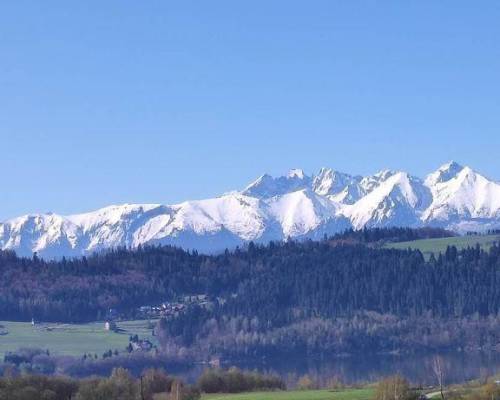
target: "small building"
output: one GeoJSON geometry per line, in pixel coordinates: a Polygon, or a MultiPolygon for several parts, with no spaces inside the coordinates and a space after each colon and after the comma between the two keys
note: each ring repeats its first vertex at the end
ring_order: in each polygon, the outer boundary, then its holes
{"type": "Polygon", "coordinates": [[[149,351],[153,348],[153,344],[148,340],[147,339],[143,339],[135,342],[130,342],[131,345],[133,350],[136,351],[149,351]]]}
{"type": "Polygon", "coordinates": [[[220,358],[218,357],[212,357],[209,362],[209,365],[212,367],[219,368],[221,364],[220,358]]]}
{"type": "Polygon", "coordinates": [[[113,321],[106,321],[104,325],[104,329],[107,331],[116,331],[117,327],[116,323],[113,321]]]}

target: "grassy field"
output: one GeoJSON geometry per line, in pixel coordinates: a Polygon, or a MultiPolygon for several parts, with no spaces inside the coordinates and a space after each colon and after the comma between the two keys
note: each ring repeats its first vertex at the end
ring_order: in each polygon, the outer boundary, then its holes
{"type": "Polygon", "coordinates": [[[203,395],[201,400],[369,400],[373,397],[374,389],[370,388],[363,388],[361,389],[349,389],[336,391],[324,390],[297,391],[271,392],[258,392],[235,394],[217,394],[203,395]]]}
{"type": "Polygon", "coordinates": [[[103,322],[96,322],[85,324],[52,324],[48,323],[32,325],[26,322],[18,322],[0,321],[1,331],[7,331],[6,335],[0,336],[0,359],[6,352],[25,347],[35,347],[47,349],[53,354],[78,356],[88,353],[100,355],[109,349],[123,351],[128,344],[130,335],[138,334],[140,338],[147,338],[155,344],[156,340],[152,335],[152,331],[148,327],[148,321],[128,321],[118,322],[118,327],[122,331],[118,332],[105,331],[103,322]]]}
{"type": "Polygon", "coordinates": [[[464,236],[447,238],[429,239],[425,239],[406,242],[394,243],[389,243],[385,245],[386,248],[405,249],[409,248],[418,249],[428,258],[431,253],[438,254],[439,252],[444,253],[447,247],[453,245],[460,249],[470,246],[474,246],[478,243],[483,249],[489,249],[494,242],[500,242],[500,235],[486,235],[484,236],[464,236]]]}

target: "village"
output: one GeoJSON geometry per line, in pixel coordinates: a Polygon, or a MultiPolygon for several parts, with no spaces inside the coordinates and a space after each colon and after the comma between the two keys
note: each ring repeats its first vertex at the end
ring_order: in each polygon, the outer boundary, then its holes
{"type": "Polygon", "coordinates": [[[173,302],[167,301],[157,305],[143,305],[138,308],[138,317],[145,319],[174,318],[185,312],[188,308],[196,306],[207,309],[212,309],[217,304],[223,304],[225,299],[219,298],[214,299],[205,294],[197,294],[195,295],[184,296],[173,302]]]}
{"type": "MultiPolygon", "coordinates": [[[[201,307],[207,309],[212,309],[217,304],[223,304],[225,299],[219,298],[213,299],[205,294],[197,294],[195,295],[184,296],[174,301],[166,301],[156,305],[143,305],[137,308],[137,318],[140,319],[152,321],[163,318],[170,319],[177,317],[192,307],[201,307]]],[[[138,335],[132,335],[129,340],[129,344],[127,348],[127,352],[150,351],[155,347],[151,341],[145,338],[139,338],[138,335]]],[[[121,330],[116,321],[120,319],[119,313],[115,309],[110,309],[104,327],[106,331],[120,332],[121,330]]],[[[155,336],[155,330],[152,324],[152,335],[155,336]]]]}

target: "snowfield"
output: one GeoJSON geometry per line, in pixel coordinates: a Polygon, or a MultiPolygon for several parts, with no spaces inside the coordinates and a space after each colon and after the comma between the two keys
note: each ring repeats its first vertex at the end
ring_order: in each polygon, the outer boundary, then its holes
{"type": "Polygon", "coordinates": [[[109,206],[96,211],[77,215],[63,216],[50,213],[23,216],[0,223],[0,248],[14,250],[21,255],[32,255],[33,251],[46,258],[59,258],[63,256],[79,256],[120,246],[134,247],[144,244],[170,244],[205,252],[216,252],[244,244],[249,241],[262,242],[292,238],[317,238],[349,228],[400,226],[440,226],[461,232],[486,230],[500,227],[500,184],[454,162],[449,162],[422,180],[405,172],[385,170],[368,177],[354,176],[323,167],[317,175],[308,176],[300,169],[290,170],[287,175],[274,178],[264,174],[241,191],[235,191],[213,199],[189,201],[174,205],[148,204],[129,204],[109,206]]]}

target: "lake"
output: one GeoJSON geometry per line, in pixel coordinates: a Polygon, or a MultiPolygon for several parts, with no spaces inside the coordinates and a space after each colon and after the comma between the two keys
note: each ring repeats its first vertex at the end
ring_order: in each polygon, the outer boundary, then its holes
{"type": "MultiPolygon", "coordinates": [[[[351,384],[373,382],[394,374],[400,374],[404,376],[414,385],[428,386],[436,384],[436,379],[432,371],[432,365],[435,354],[426,354],[418,355],[413,354],[409,355],[377,355],[362,357],[326,358],[299,358],[285,357],[277,359],[223,363],[222,367],[226,368],[233,366],[249,370],[257,370],[261,372],[277,374],[284,378],[288,385],[293,385],[300,376],[307,374],[321,384],[326,384],[333,379],[346,384],[351,384]]],[[[446,374],[446,384],[457,383],[486,376],[490,376],[500,373],[500,353],[487,354],[483,353],[445,353],[438,355],[443,358],[446,374]]],[[[202,372],[205,366],[198,366],[184,376],[191,381],[202,372]]]]}

